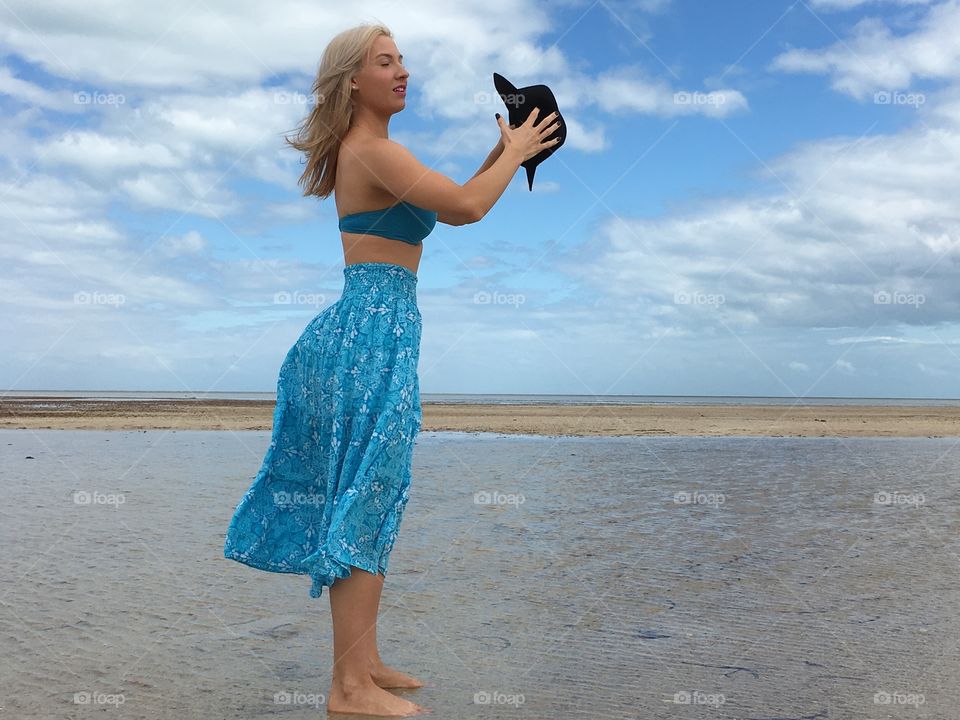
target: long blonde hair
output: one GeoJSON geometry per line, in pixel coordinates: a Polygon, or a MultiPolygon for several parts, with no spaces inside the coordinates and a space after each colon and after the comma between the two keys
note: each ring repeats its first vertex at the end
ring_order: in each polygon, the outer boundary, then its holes
{"type": "Polygon", "coordinates": [[[297,133],[293,140],[285,136],[285,142],[306,155],[306,167],[297,183],[303,187],[303,196],[315,195],[322,199],[327,197],[334,191],[338,155],[342,139],[349,128],[353,113],[353,101],[351,95],[350,77],[360,71],[376,37],[383,35],[393,38],[392,32],[382,23],[360,25],[341,32],[330,41],[324,51],[312,89],[313,108],[297,127],[297,133]]]}

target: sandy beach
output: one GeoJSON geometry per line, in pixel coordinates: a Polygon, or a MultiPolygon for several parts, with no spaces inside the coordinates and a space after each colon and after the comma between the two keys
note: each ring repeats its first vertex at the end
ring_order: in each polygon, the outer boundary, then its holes
{"type": "MultiPolygon", "coordinates": [[[[551,437],[425,432],[417,438],[411,499],[384,587],[377,634],[385,660],[430,682],[430,687],[397,693],[433,709],[435,720],[544,720],[810,719],[956,718],[960,687],[956,653],[957,559],[950,549],[957,538],[960,456],[953,438],[551,437]]],[[[308,577],[263,572],[221,557],[226,524],[271,441],[269,432],[0,430],[0,544],[6,551],[0,578],[0,718],[121,717],[130,720],[326,718],[333,642],[328,598],[310,599],[308,577]]]]}
{"type": "MultiPolygon", "coordinates": [[[[623,405],[446,404],[423,402],[423,430],[571,436],[761,436],[784,437],[951,437],[960,435],[960,407],[816,405],[669,405],[665,404],[623,405]]],[[[47,397],[37,398],[19,397],[0,399],[0,428],[27,429],[141,430],[150,429],[201,430],[271,430],[274,405],[273,401],[249,400],[97,400],[47,397]]]]}

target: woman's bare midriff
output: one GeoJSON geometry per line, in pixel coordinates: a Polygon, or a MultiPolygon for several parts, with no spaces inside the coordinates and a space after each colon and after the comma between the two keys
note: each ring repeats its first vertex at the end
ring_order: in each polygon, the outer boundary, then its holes
{"type": "MultiPolygon", "coordinates": [[[[414,246],[405,242],[373,235],[342,232],[341,235],[344,252],[344,264],[348,265],[363,262],[385,262],[398,264],[406,267],[416,274],[423,248],[422,244],[414,246]]],[[[383,207],[392,204],[388,202],[383,207]]]]}
{"type": "MultiPolygon", "coordinates": [[[[334,194],[338,217],[360,212],[385,208],[397,203],[398,199],[381,189],[371,187],[357,178],[358,173],[353,171],[358,161],[351,151],[361,139],[352,137],[349,131],[341,144],[334,194]],[[346,200],[341,206],[341,197],[346,200]]],[[[345,265],[367,262],[383,262],[401,265],[417,273],[423,250],[423,244],[416,245],[375,235],[341,232],[345,265]]]]}

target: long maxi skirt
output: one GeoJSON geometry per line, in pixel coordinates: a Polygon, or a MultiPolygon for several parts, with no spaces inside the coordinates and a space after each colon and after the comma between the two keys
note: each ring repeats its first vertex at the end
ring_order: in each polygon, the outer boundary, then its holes
{"type": "Polygon", "coordinates": [[[225,538],[224,556],[255,568],[278,573],[310,574],[310,597],[319,598],[324,587],[350,575],[352,566],[385,575],[408,498],[414,442],[422,422],[417,369],[421,335],[421,317],[416,298],[417,275],[405,267],[394,263],[365,262],[345,266],[342,297],[313,318],[284,359],[279,374],[271,440],[259,472],[237,506],[225,538]]]}

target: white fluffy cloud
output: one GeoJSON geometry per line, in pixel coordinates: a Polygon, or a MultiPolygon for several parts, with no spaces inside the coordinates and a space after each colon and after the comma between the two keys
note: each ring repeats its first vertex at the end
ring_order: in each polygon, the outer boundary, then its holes
{"type": "Polygon", "coordinates": [[[620,68],[600,75],[593,84],[587,86],[590,99],[606,112],[619,112],[628,111],[664,117],[697,114],[718,117],[722,117],[747,108],[747,99],[737,90],[722,90],[702,91],[671,87],[665,81],[645,79],[641,68],[620,68]]]}
{"type": "Polygon", "coordinates": [[[879,4],[884,3],[904,6],[915,5],[923,5],[927,4],[932,0],[809,0],[812,6],[817,9],[838,10],[850,10],[870,3],[879,4]]]}
{"type": "Polygon", "coordinates": [[[864,18],[856,24],[850,38],[842,39],[821,50],[792,49],[776,57],[771,65],[772,70],[825,74],[830,75],[832,88],[860,99],[876,91],[889,92],[908,89],[915,80],[955,80],[960,72],[960,0],[948,0],[930,7],[928,13],[921,19],[918,29],[903,35],[897,35],[879,18],[864,18]]]}
{"type": "Polygon", "coordinates": [[[954,321],[960,313],[956,279],[960,266],[960,207],[955,200],[955,188],[960,186],[960,117],[947,121],[929,112],[915,128],[895,135],[813,141],[767,165],[782,183],[780,192],[762,197],[719,200],[696,212],[653,219],[610,219],[598,237],[563,268],[582,277],[594,289],[634,300],[622,306],[625,315],[645,312],[652,323],[686,328],[690,333],[721,320],[731,327],[869,327],[872,323],[932,325],[954,321]]]}

